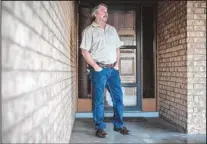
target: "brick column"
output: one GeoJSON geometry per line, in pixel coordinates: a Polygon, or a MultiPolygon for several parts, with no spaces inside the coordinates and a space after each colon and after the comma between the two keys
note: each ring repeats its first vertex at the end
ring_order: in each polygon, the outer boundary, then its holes
{"type": "Polygon", "coordinates": [[[188,85],[187,106],[188,114],[187,129],[188,133],[206,133],[206,2],[204,1],[188,1],[187,4],[187,61],[188,67],[187,71],[188,79],[187,78],[188,85]]]}

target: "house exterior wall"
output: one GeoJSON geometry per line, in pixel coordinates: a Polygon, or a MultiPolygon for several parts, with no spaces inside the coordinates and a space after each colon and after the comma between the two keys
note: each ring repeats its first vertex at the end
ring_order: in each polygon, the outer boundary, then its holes
{"type": "Polygon", "coordinates": [[[77,25],[76,6],[75,1],[2,1],[2,22],[1,26],[2,34],[2,143],[69,143],[69,141],[75,116],[76,104],[76,73],[76,66],[77,60],[76,56],[77,44],[77,25]]]}
{"type": "Polygon", "coordinates": [[[159,0],[157,10],[157,68],[158,85],[159,107],[160,116],[170,122],[174,124],[181,130],[190,133],[205,133],[206,127],[206,82],[206,27],[205,29],[206,21],[206,5],[205,1],[160,1],[159,0]]]}
{"type": "Polygon", "coordinates": [[[187,129],[188,133],[199,134],[197,133],[206,134],[206,1],[187,1],[187,68],[187,73],[188,77],[187,82],[188,84],[187,89],[188,87],[187,98],[187,108],[188,112],[187,123],[187,129]]]}

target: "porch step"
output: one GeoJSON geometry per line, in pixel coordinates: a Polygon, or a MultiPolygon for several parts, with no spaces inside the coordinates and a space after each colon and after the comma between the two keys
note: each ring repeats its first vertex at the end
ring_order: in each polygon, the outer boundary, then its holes
{"type": "MultiPolygon", "coordinates": [[[[144,117],[148,118],[152,117],[150,118],[155,117],[159,117],[159,112],[142,112],[138,111],[136,112],[132,111],[134,112],[125,112],[123,116],[126,117],[144,117]]],[[[93,116],[91,112],[79,112],[75,114],[75,117],[78,118],[92,118],[93,116]]],[[[105,112],[104,115],[106,117],[113,117],[113,113],[111,112],[105,112]]]]}
{"type": "MultiPolygon", "coordinates": [[[[147,118],[141,117],[124,117],[123,120],[125,122],[146,122],[147,120],[147,118]]],[[[113,119],[113,117],[107,117],[103,119],[105,120],[103,121],[107,122],[111,122],[113,119]]],[[[90,117],[89,119],[91,119],[90,117]]]]}

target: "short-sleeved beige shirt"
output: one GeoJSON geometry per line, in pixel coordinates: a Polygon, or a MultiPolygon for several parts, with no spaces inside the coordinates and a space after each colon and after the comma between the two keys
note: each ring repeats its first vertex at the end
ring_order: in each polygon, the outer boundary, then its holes
{"type": "Polygon", "coordinates": [[[97,23],[93,22],[92,24],[85,28],[82,34],[82,41],[80,47],[82,49],[84,49],[90,52],[92,57],[94,60],[94,61],[106,64],[111,64],[115,62],[116,62],[116,56],[117,58],[116,49],[121,47],[122,46],[122,42],[121,42],[116,30],[114,27],[107,24],[106,24],[105,28],[101,28],[97,23]]]}

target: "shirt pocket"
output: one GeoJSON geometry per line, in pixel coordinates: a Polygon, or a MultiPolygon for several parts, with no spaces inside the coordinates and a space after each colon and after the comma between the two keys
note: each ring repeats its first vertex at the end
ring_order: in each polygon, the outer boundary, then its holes
{"type": "Polygon", "coordinates": [[[93,43],[100,43],[103,39],[104,36],[101,32],[97,31],[98,32],[93,32],[92,39],[93,37],[93,43]]]}
{"type": "Polygon", "coordinates": [[[109,44],[110,45],[115,46],[116,44],[116,39],[115,35],[111,32],[108,34],[107,34],[106,38],[107,36],[107,41],[109,44]]]}

